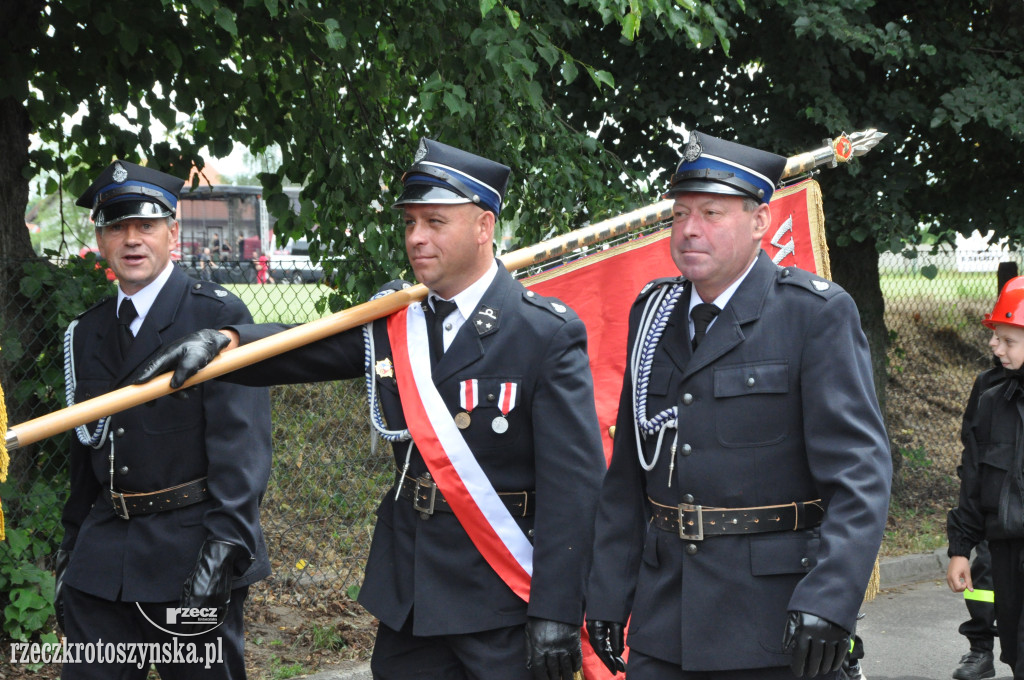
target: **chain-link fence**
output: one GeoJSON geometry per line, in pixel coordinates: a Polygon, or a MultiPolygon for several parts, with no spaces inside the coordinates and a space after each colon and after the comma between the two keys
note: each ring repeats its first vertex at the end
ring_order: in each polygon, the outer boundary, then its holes
{"type": "MultiPolygon", "coordinates": [[[[334,595],[353,594],[361,579],[378,502],[393,480],[391,453],[370,434],[363,380],[272,388],[275,465],[261,514],[275,574],[254,591],[254,596],[299,604],[334,595]]],[[[925,493],[929,484],[947,497],[953,494],[961,412],[975,374],[988,365],[987,335],[978,321],[996,299],[996,272],[961,271],[981,266],[949,253],[911,258],[884,256],[881,263],[882,287],[886,303],[886,322],[890,331],[888,415],[891,438],[919,483],[906,493],[925,493]]],[[[0,489],[10,528],[29,525],[54,547],[60,540],[59,514],[67,491],[66,460],[67,440],[57,437],[46,445],[12,452],[11,478],[0,489]]],[[[249,280],[248,262],[235,267],[223,262],[213,276],[245,301],[257,321],[303,322],[320,316],[316,304],[330,289],[314,283],[293,283],[318,274],[307,272],[279,277],[276,285],[260,285],[249,280]]],[[[54,395],[62,394],[62,356],[57,346],[33,351],[32,364],[49,384],[35,388],[53,394],[33,395],[41,408],[31,418],[53,409],[54,395]]],[[[0,351],[4,379],[17,384],[7,346],[0,351]]],[[[4,385],[8,401],[27,397],[4,385]]],[[[39,568],[50,569],[48,556],[38,555],[39,568]]],[[[24,310],[10,309],[3,318],[15,318],[24,310]]],[[[190,265],[188,272],[198,278],[204,274],[190,265]]]]}

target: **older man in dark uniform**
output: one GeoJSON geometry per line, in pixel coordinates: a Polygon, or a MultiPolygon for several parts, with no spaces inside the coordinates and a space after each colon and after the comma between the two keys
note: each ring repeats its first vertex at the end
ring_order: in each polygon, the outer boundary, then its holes
{"type": "MultiPolygon", "coordinates": [[[[57,617],[70,643],[87,643],[79,658],[64,661],[62,678],[145,678],[151,661],[164,678],[244,678],[242,609],[249,585],[269,574],[270,568],[259,520],[259,504],[268,482],[271,460],[268,390],[221,383],[207,383],[77,428],[70,456],[71,493],[62,517],[65,533],[57,558],[57,617]],[[174,654],[175,644],[192,646],[182,653],[174,654]]],[[[171,262],[170,254],[179,237],[175,213],[181,179],[124,161],[116,161],[87,189],[77,204],[91,210],[99,250],[118,278],[118,292],[81,314],[68,328],[69,401],[84,400],[119,387],[155,349],[200,328],[252,321],[244,303],[218,285],[189,278],[171,262]]]]}
{"type": "Polygon", "coordinates": [[[836,677],[845,655],[886,522],[891,466],[888,441],[874,391],[868,347],[853,299],[837,285],[799,269],[777,267],[759,247],[770,224],[769,201],[786,162],[783,157],[692,132],[666,197],[675,199],[670,250],[683,278],[651,281],[641,292],[630,314],[630,357],[622,391],[613,456],[602,491],[596,523],[595,560],[587,591],[588,627],[592,643],[609,668],[622,668],[623,630],[629,619],[628,679],[665,679],[768,680],[789,677],[836,677]]]}
{"type": "MultiPolygon", "coordinates": [[[[396,464],[395,485],[381,502],[359,602],[381,620],[371,663],[375,678],[501,679],[568,678],[581,666],[580,631],[585,576],[590,563],[593,514],[604,466],[582,321],[561,302],[526,291],[493,257],[493,233],[509,174],[509,167],[432,140],[422,140],[395,207],[402,210],[407,254],[416,277],[430,289],[429,300],[365,327],[333,336],[225,376],[255,384],[320,381],[368,375],[372,422],[393,445],[396,464]]],[[[158,356],[143,380],[181,360],[172,384],[179,384],[225,344],[200,335],[158,356]]],[[[241,344],[282,330],[275,325],[233,326],[224,333],[241,344]]]]}

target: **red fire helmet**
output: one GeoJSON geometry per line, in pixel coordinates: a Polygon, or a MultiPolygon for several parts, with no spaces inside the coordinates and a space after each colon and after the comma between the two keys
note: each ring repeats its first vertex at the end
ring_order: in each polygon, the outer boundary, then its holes
{"type": "Polygon", "coordinates": [[[1000,323],[1024,328],[1024,276],[1019,276],[1011,279],[1005,284],[996,302],[992,312],[983,319],[982,324],[991,329],[995,329],[995,324],[1000,323]]]}

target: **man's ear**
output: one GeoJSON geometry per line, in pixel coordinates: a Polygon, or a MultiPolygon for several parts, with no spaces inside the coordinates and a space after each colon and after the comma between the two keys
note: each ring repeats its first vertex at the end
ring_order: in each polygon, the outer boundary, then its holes
{"type": "Polygon", "coordinates": [[[757,208],[754,213],[754,227],[753,236],[759,243],[771,225],[771,213],[769,205],[762,203],[757,208]]]}
{"type": "Polygon", "coordinates": [[[492,244],[495,225],[495,217],[494,213],[488,210],[482,210],[477,218],[478,237],[478,243],[483,244],[492,244]]]}

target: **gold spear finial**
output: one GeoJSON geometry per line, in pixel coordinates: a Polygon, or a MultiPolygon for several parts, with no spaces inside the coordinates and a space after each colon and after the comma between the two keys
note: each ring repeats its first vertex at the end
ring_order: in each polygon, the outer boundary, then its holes
{"type": "Polygon", "coordinates": [[[848,162],[851,158],[864,155],[881,141],[887,134],[873,128],[849,134],[844,133],[832,140],[823,140],[823,146],[813,150],[789,157],[782,175],[782,179],[788,179],[807,172],[818,166],[825,165],[835,167],[840,163],[848,162]]]}

